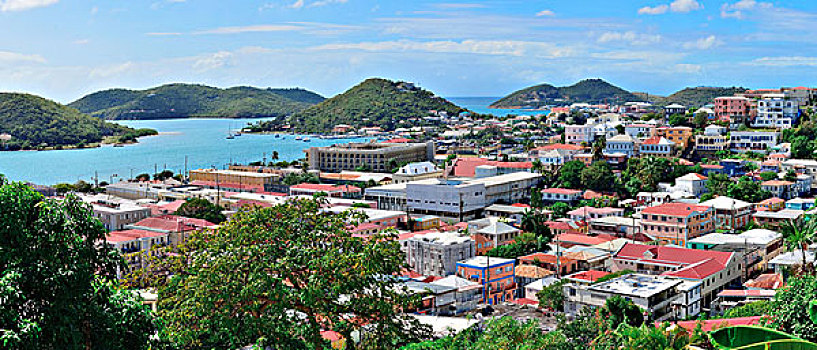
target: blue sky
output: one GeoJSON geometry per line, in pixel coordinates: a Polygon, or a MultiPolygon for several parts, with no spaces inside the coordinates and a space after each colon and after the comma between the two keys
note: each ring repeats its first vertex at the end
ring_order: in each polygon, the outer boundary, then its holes
{"type": "Polygon", "coordinates": [[[412,81],[443,96],[501,96],[520,88],[540,83],[567,85],[584,78],[599,77],[632,91],[666,94],[687,86],[737,85],[757,88],[815,84],[817,60],[817,2],[809,0],[791,1],[723,0],[608,0],[588,1],[526,0],[450,2],[414,0],[408,1],[320,0],[105,0],[0,0],[0,75],[0,90],[31,92],[66,103],[90,92],[111,87],[143,88],[170,82],[193,82],[220,86],[303,87],[331,97],[368,77],[376,76],[412,81]]]}

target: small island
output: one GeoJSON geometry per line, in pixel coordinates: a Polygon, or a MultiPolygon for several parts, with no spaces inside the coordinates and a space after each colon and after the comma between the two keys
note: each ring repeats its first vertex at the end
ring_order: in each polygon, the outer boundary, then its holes
{"type": "Polygon", "coordinates": [[[75,109],[41,97],[29,94],[13,93],[0,93],[0,150],[8,151],[25,150],[48,150],[73,149],[97,147],[104,143],[121,144],[137,142],[137,137],[156,135],[158,131],[151,129],[135,129],[121,125],[104,121],[79,112],[75,109]]]}

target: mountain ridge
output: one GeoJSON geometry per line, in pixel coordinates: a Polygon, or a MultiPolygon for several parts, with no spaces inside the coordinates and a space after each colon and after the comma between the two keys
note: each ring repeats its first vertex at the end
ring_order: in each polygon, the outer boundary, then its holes
{"type": "Polygon", "coordinates": [[[160,119],[194,117],[265,117],[287,115],[300,111],[326,99],[316,93],[300,88],[280,89],[239,86],[227,88],[220,88],[199,84],[174,83],[141,90],[115,88],[94,92],[68,104],[80,111],[99,118],[112,120],[123,119],[160,119]]]}

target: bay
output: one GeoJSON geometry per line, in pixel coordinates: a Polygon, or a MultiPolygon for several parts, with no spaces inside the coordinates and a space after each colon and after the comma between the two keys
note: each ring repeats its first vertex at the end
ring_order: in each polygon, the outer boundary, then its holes
{"type": "Polygon", "coordinates": [[[62,182],[73,183],[79,180],[92,182],[96,171],[100,181],[126,179],[141,173],[154,173],[154,169],[168,169],[178,173],[184,171],[185,155],[188,159],[188,169],[212,167],[224,168],[229,162],[245,163],[262,160],[265,152],[269,162],[273,151],[278,151],[280,160],[289,161],[304,158],[303,149],[314,146],[326,146],[339,143],[364,141],[368,139],[325,139],[311,138],[311,142],[296,141],[294,135],[283,135],[277,138],[273,135],[244,134],[233,139],[227,139],[228,132],[263,119],[174,119],[168,120],[116,121],[133,128],[152,128],[159,131],[161,135],[140,138],[139,143],[121,147],[105,146],[97,148],[74,150],[0,152],[0,172],[13,181],[22,181],[50,185],[62,182]]]}

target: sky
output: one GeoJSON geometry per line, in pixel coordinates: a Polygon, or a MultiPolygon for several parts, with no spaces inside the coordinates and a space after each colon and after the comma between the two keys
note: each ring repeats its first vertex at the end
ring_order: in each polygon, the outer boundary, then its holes
{"type": "Polygon", "coordinates": [[[32,93],[66,103],[94,91],[110,88],[146,88],[170,82],[200,83],[217,86],[301,87],[329,96],[340,93],[369,76],[411,81],[442,96],[501,96],[533,84],[569,85],[586,78],[601,78],[631,91],[668,94],[688,86],[741,86],[755,88],[804,85],[817,86],[817,1],[697,0],[531,0],[447,1],[403,0],[381,1],[347,0],[0,0],[0,90],[32,93]]]}

